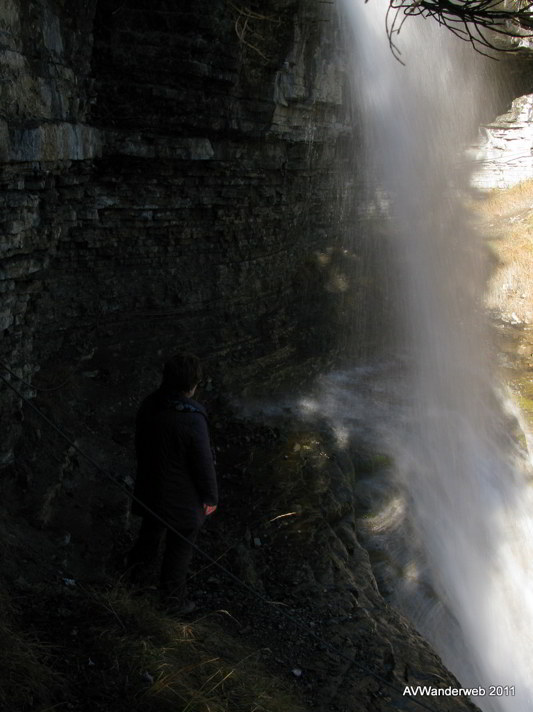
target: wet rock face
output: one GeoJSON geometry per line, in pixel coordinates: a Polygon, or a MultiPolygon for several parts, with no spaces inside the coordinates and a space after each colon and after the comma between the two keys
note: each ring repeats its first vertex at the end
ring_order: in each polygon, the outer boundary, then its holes
{"type": "Polygon", "coordinates": [[[497,117],[493,122],[482,127],[480,131],[480,142],[475,148],[476,158],[481,162],[481,166],[473,175],[472,182],[476,187],[486,190],[509,188],[518,183],[533,178],[533,94],[528,94],[519,97],[513,101],[509,111],[497,117]]]}
{"type": "MultiPolygon", "coordinates": [[[[406,690],[418,686],[461,688],[460,684],[444,667],[441,661],[401,615],[386,604],[378,590],[367,551],[361,545],[357,529],[358,483],[366,467],[379,467],[379,461],[354,443],[355,451],[337,446],[327,431],[297,430],[303,423],[295,419],[272,418],[267,427],[247,422],[223,422],[229,440],[221,440],[219,469],[224,487],[226,514],[219,530],[220,540],[237,542],[227,559],[238,577],[269,601],[281,602],[288,617],[275,616],[246,593],[233,597],[232,615],[240,622],[247,637],[275,651],[276,661],[298,679],[297,685],[310,708],[330,711],[416,709],[417,703],[406,690]]],[[[213,608],[222,608],[227,597],[222,578],[217,573],[217,586],[206,587],[199,597],[213,608]]],[[[477,708],[467,700],[456,697],[452,700],[431,697],[432,710],[473,710],[477,708]]],[[[429,697],[417,697],[422,704],[428,704],[429,697]]]]}
{"type": "MultiPolygon", "coordinates": [[[[54,2],[10,0],[0,8],[0,22],[7,41],[1,52],[4,115],[0,124],[0,206],[3,223],[0,326],[3,333],[0,357],[26,379],[48,384],[58,370],[79,370],[93,354],[106,359],[120,380],[153,383],[153,370],[168,353],[185,346],[205,356],[216,379],[244,388],[323,354],[331,347],[331,306],[340,310],[341,297],[325,293],[323,314],[300,293],[302,267],[315,259],[315,254],[337,244],[346,228],[347,211],[341,209],[345,196],[337,187],[349,136],[342,107],[343,81],[338,54],[337,22],[331,4],[274,0],[249,8],[219,0],[192,4],[127,0],[54,2]]],[[[12,423],[2,434],[2,462],[10,462],[18,427],[14,421],[19,406],[6,392],[1,395],[2,421],[12,423]]]]}

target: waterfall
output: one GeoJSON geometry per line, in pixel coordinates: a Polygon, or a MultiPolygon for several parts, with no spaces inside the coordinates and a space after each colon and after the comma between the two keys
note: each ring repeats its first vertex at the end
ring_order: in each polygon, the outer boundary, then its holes
{"type": "MultiPolygon", "coordinates": [[[[489,93],[487,80],[489,62],[431,20],[409,19],[397,39],[405,67],[392,56],[385,31],[385,0],[342,0],[342,20],[353,47],[354,94],[366,146],[365,170],[390,200],[389,238],[393,260],[388,267],[401,339],[398,348],[408,365],[402,375],[404,405],[375,425],[395,462],[398,480],[406,494],[407,510],[420,568],[436,596],[420,606],[420,597],[409,589],[416,586],[416,575],[403,581],[402,605],[464,686],[483,686],[488,694],[474,701],[486,712],[524,712],[533,708],[533,498],[527,481],[529,462],[508,432],[509,417],[501,405],[482,300],[488,267],[481,241],[463,204],[462,189],[468,182],[468,167],[464,152],[489,93]],[[490,685],[508,686],[507,694],[489,696],[490,685]]],[[[358,409],[355,389],[351,404],[347,382],[342,383],[343,412],[358,409]]]]}

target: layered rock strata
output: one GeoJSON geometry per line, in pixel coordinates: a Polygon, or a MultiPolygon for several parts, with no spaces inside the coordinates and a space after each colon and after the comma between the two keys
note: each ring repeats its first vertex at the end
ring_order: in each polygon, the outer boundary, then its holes
{"type": "Polygon", "coordinates": [[[528,94],[519,97],[513,101],[509,111],[481,127],[479,143],[469,152],[478,164],[472,177],[472,184],[481,190],[504,189],[533,178],[533,94],[528,94]]]}
{"type": "MultiPolygon", "coordinates": [[[[330,306],[343,297],[336,288],[326,289],[328,278],[315,254],[336,246],[348,225],[338,178],[350,131],[345,120],[342,67],[339,63],[336,19],[332,5],[274,0],[253,9],[222,0],[195,3],[192,9],[182,3],[127,1],[58,3],[46,0],[11,0],[0,10],[3,113],[0,123],[0,206],[3,212],[1,291],[2,360],[29,382],[48,387],[81,370],[96,371],[88,362],[96,354],[113,362],[129,382],[152,382],[144,375],[174,349],[187,346],[213,362],[212,375],[240,387],[279,374],[329,350],[336,326],[330,306]],[[315,295],[307,300],[294,288],[302,285],[315,295]]],[[[1,462],[12,462],[18,407],[11,395],[1,394],[2,419],[10,425],[2,433],[1,462]]]]}

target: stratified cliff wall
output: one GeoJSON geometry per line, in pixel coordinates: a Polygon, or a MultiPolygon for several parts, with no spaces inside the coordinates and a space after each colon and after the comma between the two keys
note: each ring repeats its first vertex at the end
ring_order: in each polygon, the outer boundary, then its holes
{"type": "MultiPolygon", "coordinates": [[[[56,4],[8,0],[0,10],[1,45],[0,50],[1,93],[0,200],[2,226],[0,276],[0,327],[2,331],[0,350],[2,359],[28,380],[38,368],[43,356],[37,351],[44,321],[43,308],[47,295],[53,292],[51,272],[60,243],[74,224],[82,219],[83,203],[72,195],[87,179],[101,147],[98,132],[87,123],[91,82],[89,78],[91,57],[94,3],[72,2],[63,10],[56,4]]],[[[0,415],[2,422],[0,461],[5,464],[11,461],[20,418],[18,405],[4,388],[0,396],[0,415]]],[[[57,334],[51,347],[57,353],[61,347],[61,336],[57,334]]],[[[58,311],[64,308],[58,303],[54,308],[58,311]]]]}
{"type": "MultiPolygon", "coordinates": [[[[354,514],[354,468],[336,466],[340,455],[314,434],[300,437],[292,414],[265,433],[232,415],[223,396],[297,383],[330,358],[338,339],[347,342],[357,320],[350,308],[386,281],[379,274],[360,276],[373,221],[380,218],[379,202],[353,201],[357,173],[344,180],[354,161],[354,135],[344,95],[345,80],[335,5],[324,0],[268,0],[243,4],[234,0],[7,0],[0,6],[0,207],[3,212],[0,273],[0,361],[25,380],[16,384],[86,452],[128,486],[132,482],[134,416],[141,397],[157,384],[162,360],[178,348],[193,349],[206,360],[210,381],[201,398],[218,402],[212,426],[219,452],[223,499],[214,539],[201,544],[245,578],[266,588],[270,600],[289,600],[341,650],[353,650],[354,667],[335,657],[324,663],[323,648],[291,634],[292,650],[309,665],[303,678],[310,709],[391,709],[389,683],[400,686],[418,680],[452,681],[425,643],[380,599],[365,551],[357,543],[354,514]],[[261,523],[265,547],[251,552],[251,529],[261,523]],[[271,528],[285,522],[286,504],[297,517],[292,531],[271,528]],[[357,222],[366,228],[347,241],[357,222]]],[[[70,694],[28,701],[27,710],[42,702],[94,707],[86,688],[108,709],[110,700],[131,705],[130,667],[121,668],[114,653],[107,670],[86,634],[93,622],[79,620],[87,583],[118,582],[131,539],[128,498],[3,385],[0,391],[0,525],[4,566],[0,587],[14,588],[26,624],[36,620],[35,637],[52,646],[70,694]],[[95,667],[102,678],[87,677],[82,669],[95,667]],[[111,697],[94,680],[108,678],[111,697]],[[48,614],[43,634],[42,609],[48,614]]],[[[238,598],[232,588],[207,583],[205,603],[209,611],[238,598]]],[[[264,644],[280,648],[281,634],[255,617],[250,626],[264,644]]],[[[453,709],[471,709],[468,702],[457,700],[453,709]]],[[[143,668],[144,683],[155,679],[143,668]]]]}
{"type": "MultiPolygon", "coordinates": [[[[341,287],[332,278],[331,253],[344,234],[348,217],[338,179],[350,140],[343,104],[343,74],[338,52],[338,24],[331,3],[274,0],[245,7],[225,0],[179,2],[132,0],[9,0],[0,8],[2,97],[0,164],[0,203],[3,215],[0,270],[2,360],[32,384],[52,387],[83,372],[112,379],[136,397],[152,384],[162,358],[182,346],[202,354],[218,382],[240,388],[281,378],[327,352],[343,320],[341,287]]],[[[3,389],[0,399],[2,422],[1,462],[10,464],[19,428],[19,403],[3,389]]]]}

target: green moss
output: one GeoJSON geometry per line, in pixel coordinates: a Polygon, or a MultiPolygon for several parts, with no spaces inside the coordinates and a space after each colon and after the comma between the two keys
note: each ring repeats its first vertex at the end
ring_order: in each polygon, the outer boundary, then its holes
{"type": "Polygon", "coordinates": [[[515,397],[515,401],[529,426],[533,428],[533,398],[520,394],[515,397]]]}
{"type": "Polygon", "coordinates": [[[375,452],[376,453],[363,452],[365,453],[357,453],[353,455],[354,471],[354,477],[356,481],[360,477],[370,475],[392,468],[394,462],[391,456],[387,454],[375,452]]]}
{"type": "Polygon", "coordinates": [[[392,467],[393,463],[393,459],[389,455],[380,453],[376,453],[371,455],[372,471],[376,472],[374,471],[385,469],[392,467]]]}

